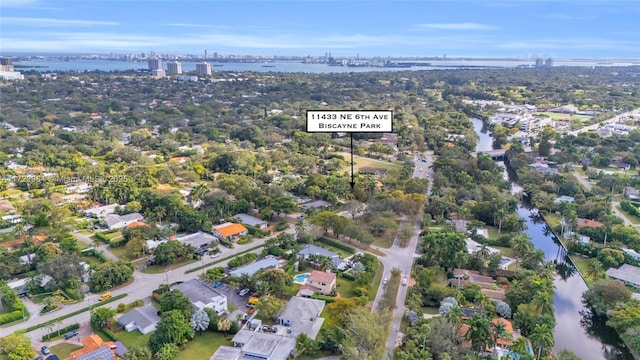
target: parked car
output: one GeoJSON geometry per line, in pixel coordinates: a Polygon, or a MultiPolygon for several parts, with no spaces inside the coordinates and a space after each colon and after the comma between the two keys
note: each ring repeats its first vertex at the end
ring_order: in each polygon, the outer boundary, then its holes
{"type": "Polygon", "coordinates": [[[246,288],[244,289],[243,289],[237,294],[240,296],[244,296],[248,294],[250,290],[246,288]]]}
{"type": "Polygon", "coordinates": [[[78,331],[69,331],[71,332],[67,332],[64,336],[64,339],[67,340],[78,335],[78,331]]]}
{"type": "Polygon", "coordinates": [[[219,281],[215,283],[214,284],[214,288],[218,288],[223,285],[223,281],[219,281]]]}
{"type": "Polygon", "coordinates": [[[44,345],[46,346],[42,346],[41,350],[42,354],[47,355],[51,353],[51,352],[48,346],[44,345]]]}
{"type": "Polygon", "coordinates": [[[273,326],[270,326],[266,325],[261,327],[263,332],[276,333],[277,331],[277,327],[273,326]]]}
{"type": "Polygon", "coordinates": [[[405,278],[403,278],[402,283],[403,286],[406,286],[407,284],[407,279],[405,278]]]}
{"type": "Polygon", "coordinates": [[[387,278],[384,278],[383,281],[383,285],[386,285],[387,283],[387,278]]]}
{"type": "Polygon", "coordinates": [[[108,293],[105,293],[99,297],[99,301],[104,301],[109,299],[113,296],[112,295],[109,291],[108,293]]]}
{"type": "Polygon", "coordinates": [[[216,258],[220,256],[220,253],[218,252],[214,253],[213,253],[209,256],[212,258],[216,258]]]}

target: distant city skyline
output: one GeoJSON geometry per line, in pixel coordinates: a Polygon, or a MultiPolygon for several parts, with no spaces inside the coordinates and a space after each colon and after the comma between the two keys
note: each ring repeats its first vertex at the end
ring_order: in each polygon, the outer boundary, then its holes
{"type": "Polygon", "coordinates": [[[221,54],[322,56],[329,51],[336,57],[354,56],[430,56],[467,57],[640,58],[640,6],[637,1],[572,0],[510,0],[392,1],[216,1],[199,0],[173,1],[147,0],[113,1],[1,0],[0,5],[0,50],[1,54],[20,53],[149,53],[153,51],[159,53],[203,55],[206,49],[210,57],[215,53],[221,54]]]}

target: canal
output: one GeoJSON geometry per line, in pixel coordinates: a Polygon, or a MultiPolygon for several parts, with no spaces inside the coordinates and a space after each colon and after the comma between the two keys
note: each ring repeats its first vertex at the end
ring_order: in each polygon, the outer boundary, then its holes
{"type": "MultiPolygon", "coordinates": [[[[557,271],[554,283],[555,287],[554,301],[556,324],[554,332],[555,345],[554,352],[558,352],[563,349],[569,349],[584,360],[634,360],[615,331],[605,325],[605,320],[593,315],[590,310],[583,305],[581,297],[587,289],[587,285],[569,260],[564,249],[552,232],[534,208],[530,208],[521,203],[517,210],[519,216],[525,219],[527,227],[526,231],[535,247],[543,251],[547,261],[555,262],[557,271]]],[[[482,120],[471,119],[479,138],[476,148],[478,152],[493,150],[493,139],[488,131],[484,132],[482,120]]],[[[512,181],[512,190],[520,191],[520,187],[512,181]]]]}

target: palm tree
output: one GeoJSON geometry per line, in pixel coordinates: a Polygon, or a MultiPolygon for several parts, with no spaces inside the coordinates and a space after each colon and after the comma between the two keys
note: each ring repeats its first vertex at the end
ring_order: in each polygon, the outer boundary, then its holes
{"type": "Polygon", "coordinates": [[[499,320],[495,322],[492,322],[493,337],[494,347],[494,352],[499,339],[504,339],[506,340],[509,336],[510,338],[510,333],[507,331],[506,324],[502,321],[499,320]]]}
{"type": "Polygon", "coordinates": [[[548,315],[554,313],[554,308],[553,299],[552,295],[548,292],[537,292],[534,296],[532,303],[537,314],[540,315],[548,315]]]}
{"type": "Polygon", "coordinates": [[[472,342],[472,348],[478,353],[482,352],[490,345],[491,341],[491,333],[490,329],[491,327],[490,322],[484,314],[477,313],[473,314],[469,321],[469,329],[465,335],[465,340],[472,342]]]}
{"type": "Polygon", "coordinates": [[[463,318],[464,314],[460,306],[455,306],[444,316],[448,319],[450,323],[454,325],[456,329],[459,329],[460,327],[463,323],[463,318]]]}
{"type": "Polygon", "coordinates": [[[592,279],[596,279],[601,278],[603,273],[604,269],[601,262],[595,258],[590,260],[587,264],[587,268],[585,271],[585,276],[592,279]]]}
{"type": "Polygon", "coordinates": [[[208,193],[209,189],[206,183],[202,182],[195,186],[191,191],[189,195],[191,203],[202,200],[207,193],[208,193]]]}
{"type": "Polygon", "coordinates": [[[516,269],[523,255],[528,253],[533,249],[533,245],[529,239],[527,235],[519,235],[511,240],[511,246],[516,254],[516,269]]]}
{"type": "Polygon", "coordinates": [[[520,337],[514,341],[510,348],[512,351],[522,355],[529,353],[527,352],[528,345],[527,341],[525,337],[522,336],[520,337]]]}
{"type": "Polygon", "coordinates": [[[531,251],[524,255],[524,262],[527,267],[533,270],[539,270],[541,266],[544,262],[545,260],[545,256],[543,251],[538,249],[531,251]]]}
{"type": "Polygon", "coordinates": [[[302,239],[306,234],[306,225],[304,221],[304,219],[297,219],[295,227],[296,238],[298,239],[302,239]]]}
{"type": "Polygon", "coordinates": [[[546,351],[552,347],[554,343],[553,334],[553,330],[546,324],[536,324],[531,334],[530,335],[530,339],[532,342],[533,347],[538,349],[538,353],[537,358],[539,360],[541,356],[543,348],[546,351]]]}

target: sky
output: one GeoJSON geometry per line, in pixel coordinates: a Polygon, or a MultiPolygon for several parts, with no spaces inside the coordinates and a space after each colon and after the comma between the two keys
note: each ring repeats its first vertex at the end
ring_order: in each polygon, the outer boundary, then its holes
{"type": "Polygon", "coordinates": [[[314,1],[130,0],[0,0],[0,53],[84,53],[117,54],[151,52],[203,55],[206,48],[208,54],[303,55],[318,56],[330,52],[335,56],[444,56],[589,58],[640,58],[640,0],[444,0],[386,1],[366,0],[314,1]]]}

